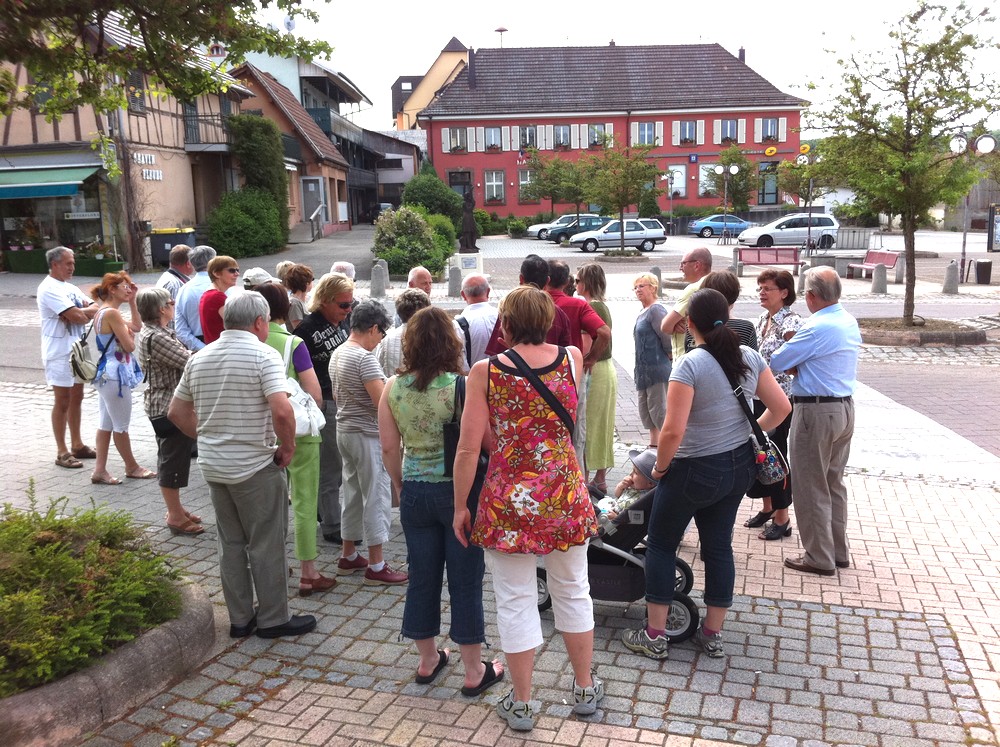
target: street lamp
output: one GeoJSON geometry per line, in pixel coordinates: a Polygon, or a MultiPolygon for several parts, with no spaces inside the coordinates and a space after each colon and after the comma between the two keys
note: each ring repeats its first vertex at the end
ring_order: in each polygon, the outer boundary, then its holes
{"type": "MultiPolygon", "coordinates": [[[[806,204],[807,202],[809,216],[807,220],[807,235],[806,250],[807,254],[811,253],[813,249],[811,238],[812,216],[813,182],[813,176],[810,170],[806,204]]],[[[822,161],[822,155],[818,154],[810,154],[811,148],[809,144],[805,143],[800,146],[800,154],[796,159],[796,163],[801,166],[808,166],[822,161]]]]}
{"type": "MultiPolygon", "coordinates": [[[[974,155],[986,155],[992,152],[996,146],[996,140],[991,134],[985,134],[978,137],[974,143],[970,144],[967,135],[961,134],[952,138],[949,144],[950,151],[957,155],[967,154],[974,155]]],[[[959,282],[964,283],[966,263],[966,248],[968,228],[968,209],[971,191],[965,197],[963,208],[963,227],[960,264],[959,269],[959,282]]]]}
{"type": "Polygon", "coordinates": [[[734,176],[739,172],[739,168],[736,164],[732,164],[727,167],[721,164],[717,164],[714,168],[715,173],[724,176],[724,228],[720,239],[723,244],[728,244],[731,237],[731,232],[729,231],[728,216],[728,183],[730,175],[734,176]]]}
{"type": "Polygon", "coordinates": [[[670,225],[669,230],[671,235],[673,235],[673,190],[675,175],[673,171],[669,171],[661,176],[661,181],[665,181],[668,186],[669,208],[669,221],[670,225]]]}

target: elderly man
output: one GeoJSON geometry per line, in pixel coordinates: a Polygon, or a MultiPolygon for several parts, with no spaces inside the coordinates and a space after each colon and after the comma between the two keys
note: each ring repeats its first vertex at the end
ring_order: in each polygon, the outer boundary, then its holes
{"type": "Polygon", "coordinates": [[[346,261],[336,261],[332,264],[330,272],[333,273],[340,273],[346,276],[353,281],[355,278],[356,270],[353,263],[346,261]]]}
{"type": "Polygon", "coordinates": [[[191,247],[184,245],[175,245],[169,252],[169,267],[162,274],[156,283],[156,287],[164,288],[170,293],[171,299],[176,300],[180,289],[189,282],[195,271],[190,260],[191,247]]]}
{"type": "Polygon", "coordinates": [[[200,439],[199,465],[209,487],[216,518],[222,588],[231,624],[230,637],[247,637],[255,631],[262,638],[300,635],[315,629],[316,621],[312,615],[290,616],[287,597],[287,565],[285,547],[288,517],[288,489],[284,468],[290,463],[295,451],[295,417],[287,395],[285,367],[280,354],[265,344],[269,331],[269,306],[263,297],[254,291],[228,298],[222,310],[224,330],[218,340],[191,358],[182,375],[168,409],[168,417],[186,435],[200,439]],[[255,611],[253,602],[255,589],[259,606],[255,611]]]}
{"type": "Polygon", "coordinates": [[[487,357],[486,350],[492,331],[496,324],[498,316],[498,309],[488,302],[491,289],[486,275],[473,273],[465,276],[462,283],[461,296],[467,305],[456,319],[463,333],[467,369],[471,367],[474,363],[487,357]]]}
{"type": "Polygon", "coordinates": [[[421,266],[416,266],[409,271],[408,276],[408,287],[422,290],[430,297],[432,288],[432,277],[430,272],[425,268],[421,266]]]}
{"type": "Polygon", "coordinates": [[[672,356],[674,367],[686,351],[685,342],[687,311],[691,296],[700,289],[704,278],[712,271],[712,255],[707,248],[697,248],[685,254],[680,264],[680,269],[687,285],[680,295],[677,302],[664,318],[661,324],[661,331],[672,335],[672,356]]]}
{"type": "Polygon", "coordinates": [[[402,340],[408,321],[419,310],[430,306],[430,300],[426,293],[420,289],[408,288],[395,299],[395,312],[401,324],[388,330],[386,335],[376,348],[375,355],[386,376],[393,376],[403,361],[402,346],[402,340]]]}
{"type": "Polygon", "coordinates": [[[213,285],[207,271],[208,263],[217,256],[215,249],[206,245],[198,245],[188,253],[195,276],[181,288],[177,295],[175,309],[175,331],[178,338],[185,347],[195,351],[205,347],[199,311],[201,297],[213,285]]]}
{"type": "Polygon", "coordinates": [[[861,337],[856,319],[840,306],[841,284],[835,269],[817,266],[807,271],[805,278],[805,302],[811,314],[796,334],[772,355],[770,365],[775,372],[796,371],[791,389],[794,406],[789,441],[793,499],[804,554],[796,558],[785,558],[784,565],[794,570],[828,576],[850,565],[847,535],[847,494],[843,475],[849,456],[855,421],[853,394],[856,388],[857,363],[861,337]]]}
{"type": "Polygon", "coordinates": [[[82,468],[81,458],[96,459],[96,451],[84,444],[81,437],[81,406],[83,395],[83,383],[75,378],[69,362],[73,344],[82,334],[85,326],[95,315],[97,306],[84,296],[78,288],[68,282],[75,271],[75,256],[72,250],[60,246],[45,252],[49,273],[40,284],[36,292],[37,304],[41,318],[41,350],[46,382],[53,389],[54,403],[51,415],[52,428],[57,446],[56,465],[66,468],[82,468]],[[65,444],[67,424],[70,432],[70,448],[65,444]]]}

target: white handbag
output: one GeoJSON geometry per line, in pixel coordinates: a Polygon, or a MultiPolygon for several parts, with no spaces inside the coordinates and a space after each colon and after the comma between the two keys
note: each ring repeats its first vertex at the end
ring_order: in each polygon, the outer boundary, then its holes
{"type": "MultiPolygon", "coordinates": [[[[305,392],[295,378],[289,376],[286,380],[286,387],[296,420],[296,437],[311,436],[320,436],[320,430],[326,425],[325,416],[311,395],[305,392]]],[[[283,358],[286,372],[288,371],[294,337],[289,335],[285,346],[283,358]]]]}

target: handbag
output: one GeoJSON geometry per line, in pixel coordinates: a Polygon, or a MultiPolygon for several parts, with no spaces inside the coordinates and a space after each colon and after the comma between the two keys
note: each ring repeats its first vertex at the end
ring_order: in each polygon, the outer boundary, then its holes
{"type": "MultiPolygon", "coordinates": [[[[453,415],[451,420],[442,424],[442,430],[444,453],[444,468],[443,473],[445,477],[453,477],[453,469],[460,437],[460,432],[462,413],[464,409],[466,390],[466,377],[458,375],[455,381],[455,390],[453,415]]],[[[478,457],[475,477],[469,496],[470,510],[473,503],[476,503],[484,481],[489,462],[489,456],[487,452],[481,449],[478,457]]]]}
{"type": "MultiPolygon", "coordinates": [[[[781,482],[788,478],[789,470],[787,460],[780,450],[764,433],[757,422],[746,400],[742,387],[735,381],[727,376],[730,385],[751,427],[756,445],[757,480],[762,484],[769,485],[781,482]]],[[[714,354],[705,344],[698,347],[704,350],[715,358],[714,354]]]]}
{"type": "MultiPolygon", "coordinates": [[[[565,407],[557,398],[553,392],[547,387],[517,352],[512,349],[507,349],[504,354],[513,362],[520,372],[532,385],[553,411],[561,420],[569,432],[571,441],[575,435],[575,422],[565,407]]],[[[565,354],[565,349],[560,347],[560,352],[565,354]]]]}
{"type": "MultiPolygon", "coordinates": [[[[296,437],[312,436],[318,437],[322,428],[326,426],[326,418],[311,395],[305,392],[295,378],[288,376],[286,380],[286,390],[295,416],[296,428],[296,437]]],[[[283,357],[286,374],[288,370],[292,346],[295,339],[291,334],[287,338],[283,357]]]]}

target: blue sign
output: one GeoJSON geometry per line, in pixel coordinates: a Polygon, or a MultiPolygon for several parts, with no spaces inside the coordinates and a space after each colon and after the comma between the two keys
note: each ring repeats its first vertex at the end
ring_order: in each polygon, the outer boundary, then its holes
{"type": "Polygon", "coordinates": [[[688,159],[689,157],[689,163],[693,164],[698,163],[698,155],[696,154],[689,154],[688,159]]]}

